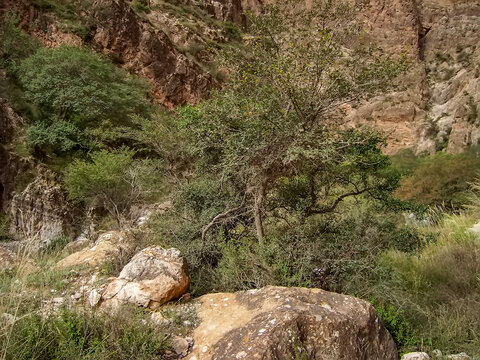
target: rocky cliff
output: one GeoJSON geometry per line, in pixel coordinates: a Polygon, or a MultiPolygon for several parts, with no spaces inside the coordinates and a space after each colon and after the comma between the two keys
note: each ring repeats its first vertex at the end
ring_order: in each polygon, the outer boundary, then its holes
{"type": "Polygon", "coordinates": [[[480,39],[480,4],[475,1],[414,0],[408,1],[384,0],[370,3],[363,14],[370,37],[383,48],[395,54],[404,53],[408,54],[412,62],[410,71],[401,82],[405,90],[385,95],[375,101],[353,110],[351,116],[357,121],[369,122],[389,133],[389,152],[393,153],[404,148],[412,148],[418,153],[430,153],[445,149],[452,152],[458,152],[468,146],[478,144],[480,119],[477,108],[480,98],[479,92],[480,52],[477,46],[480,39]]]}
{"type": "MultiPolygon", "coordinates": [[[[381,47],[391,54],[407,54],[411,62],[409,72],[401,79],[399,91],[387,94],[357,108],[350,109],[350,120],[354,123],[369,123],[385,131],[388,135],[388,153],[395,153],[402,149],[409,148],[418,153],[431,153],[445,149],[451,152],[458,152],[479,142],[480,66],[480,50],[477,46],[480,40],[480,2],[469,0],[383,0],[379,1],[366,1],[359,15],[367,35],[365,40],[381,47]]],[[[242,8],[258,12],[265,4],[276,1],[242,0],[242,8]]],[[[305,0],[305,6],[309,6],[310,0],[305,0]]]]}
{"type": "MultiPolygon", "coordinates": [[[[367,2],[359,16],[364,23],[367,39],[394,54],[407,54],[411,60],[410,70],[400,83],[402,89],[350,110],[350,120],[354,123],[370,123],[387,132],[389,141],[388,153],[394,153],[403,148],[411,148],[418,153],[429,153],[445,149],[456,153],[468,146],[478,143],[480,137],[478,107],[479,101],[480,51],[477,47],[480,37],[480,3],[469,0],[384,0],[367,2]]],[[[127,0],[97,0],[81,15],[89,18],[89,34],[82,39],[65,31],[33,1],[29,0],[16,1],[5,0],[6,7],[14,8],[23,15],[24,27],[32,30],[48,47],[64,43],[81,43],[86,41],[113,57],[123,66],[144,76],[152,82],[156,98],[167,106],[196,102],[207,95],[210,89],[215,86],[215,66],[211,61],[209,46],[216,46],[228,40],[230,35],[221,22],[227,21],[242,25],[245,20],[242,14],[247,10],[260,11],[265,2],[258,0],[206,0],[191,2],[169,2],[151,1],[150,11],[143,13],[134,10],[127,0]],[[45,26],[49,31],[41,30],[45,26]]]]}
{"type": "Polygon", "coordinates": [[[11,227],[11,232],[13,236],[19,240],[25,240],[29,242],[29,246],[32,251],[37,251],[46,248],[53,242],[64,236],[74,235],[74,231],[75,225],[80,227],[82,216],[72,204],[68,202],[67,198],[58,175],[43,166],[39,165],[36,169],[36,178],[22,191],[18,191],[14,194],[10,206],[10,212],[12,220],[11,227]]]}

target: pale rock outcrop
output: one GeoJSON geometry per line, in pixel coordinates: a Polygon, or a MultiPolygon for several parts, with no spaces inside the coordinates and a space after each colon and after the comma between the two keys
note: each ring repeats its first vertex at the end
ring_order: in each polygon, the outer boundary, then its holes
{"type": "Polygon", "coordinates": [[[359,299],[318,289],[270,287],[266,287],[261,289],[235,293],[208,294],[198,299],[197,313],[201,322],[194,332],[194,345],[192,353],[186,358],[190,360],[225,359],[252,359],[289,360],[295,358],[326,360],[347,359],[391,360],[399,359],[394,341],[381,322],[374,309],[369,303],[359,299]]]}
{"type": "Polygon", "coordinates": [[[87,247],[77,252],[72,253],[57,263],[57,267],[62,268],[69,268],[81,266],[85,266],[91,268],[97,267],[120,256],[122,252],[128,252],[132,246],[131,240],[125,232],[114,231],[110,231],[100,235],[96,241],[93,247],[87,247]]]}
{"type": "Polygon", "coordinates": [[[64,235],[71,235],[78,215],[75,207],[69,202],[61,184],[59,176],[44,166],[38,166],[36,170],[36,178],[21,192],[14,195],[10,205],[10,212],[12,220],[11,229],[11,233],[19,240],[25,240],[30,251],[37,251],[50,245],[52,241],[64,235]]]}
{"type": "Polygon", "coordinates": [[[469,360],[472,358],[465,353],[463,352],[458,354],[448,355],[447,354],[446,359],[451,360],[469,360]]]}
{"type": "Polygon", "coordinates": [[[135,255],[128,264],[124,267],[119,276],[108,285],[102,295],[102,305],[115,307],[122,302],[129,302],[143,307],[156,308],[167,301],[178,298],[185,293],[189,285],[189,278],[187,274],[187,263],[178,250],[173,248],[167,250],[159,247],[148,247],[135,255]]]}
{"type": "Polygon", "coordinates": [[[245,25],[245,18],[243,14],[242,0],[201,0],[201,4],[204,9],[209,13],[213,15],[217,19],[223,21],[229,21],[241,25],[245,25]]]}

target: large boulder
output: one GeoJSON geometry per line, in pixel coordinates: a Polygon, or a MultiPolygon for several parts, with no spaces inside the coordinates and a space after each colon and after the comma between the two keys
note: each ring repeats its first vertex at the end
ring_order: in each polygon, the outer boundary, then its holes
{"type": "Polygon", "coordinates": [[[179,297],[185,293],[189,285],[189,278],[187,274],[187,263],[178,250],[173,248],[167,250],[159,247],[148,247],[135,255],[128,264],[124,267],[119,276],[108,285],[105,291],[102,295],[102,305],[115,306],[123,302],[128,302],[144,307],[155,308],[168,301],[179,297]]]}
{"type": "Polygon", "coordinates": [[[378,317],[374,309],[368,302],[352,297],[316,289],[272,287],[266,287],[261,289],[235,293],[222,293],[206,295],[200,298],[197,310],[201,323],[194,331],[195,346],[188,360],[227,359],[269,359],[273,360],[308,359],[329,360],[344,359],[393,360],[398,358],[396,347],[392,338],[378,317]]]}
{"type": "Polygon", "coordinates": [[[62,268],[71,268],[81,266],[85,266],[90,268],[94,268],[100,266],[105,263],[113,260],[119,257],[124,253],[128,253],[133,245],[126,233],[117,231],[109,231],[100,235],[93,246],[89,246],[79,251],[72,253],[57,263],[57,267],[62,268]]]}

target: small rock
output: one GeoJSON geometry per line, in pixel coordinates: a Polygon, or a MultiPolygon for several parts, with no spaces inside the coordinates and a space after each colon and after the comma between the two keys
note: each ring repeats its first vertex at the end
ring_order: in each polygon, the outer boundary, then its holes
{"type": "Polygon", "coordinates": [[[436,357],[437,358],[441,358],[443,356],[442,352],[438,349],[436,349],[432,351],[432,356],[436,357]]]}
{"type": "Polygon", "coordinates": [[[185,320],[184,322],[183,320],[183,325],[187,327],[189,327],[193,325],[191,321],[187,320],[185,320]]]}
{"type": "Polygon", "coordinates": [[[95,307],[99,302],[101,298],[101,296],[95,289],[91,291],[88,297],[88,301],[90,306],[93,307],[95,307]]]}
{"type": "Polygon", "coordinates": [[[151,319],[152,323],[158,326],[163,326],[168,325],[169,321],[165,318],[161,312],[152,312],[151,317],[151,319]]]}
{"type": "Polygon", "coordinates": [[[480,234],[480,222],[479,222],[475,224],[470,228],[467,230],[476,234],[480,234]]]}
{"type": "Polygon", "coordinates": [[[180,337],[176,336],[178,337],[174,337],[172,341],[172,345],[173,351],[177,354],[182,356],[186,356],[189,350],[190,346],[189,342],[184,338],[180,337]]]}
{"type": "Polygon", "coordinates": [[[430,359],[429,355],[427,353],[423,352],[411,352],[413,353],[408,353],[402,356],[401,360],[426,360],[430,359]]]}
{"type": "Polygon", "coordinates": [[[52,303],[55,305],[60,305],[64,303],[65,301],[66,300],[62,297],[57,297],[52,299],[52,303]]]}
{"type": "Polygon", "coordinates": [[[450,355],[446,356],[447,359],[452,360],[469,360],[472,358],[465,353],[463,351],[462,353],[450,355]]]}

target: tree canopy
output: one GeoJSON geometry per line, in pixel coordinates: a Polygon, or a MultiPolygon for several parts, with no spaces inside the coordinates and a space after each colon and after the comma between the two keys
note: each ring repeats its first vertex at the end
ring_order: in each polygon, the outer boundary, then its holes
{"type": "Polygon", "coordinates": [[[147,115],[149,111],[148,96],[149,88],[144,80],[131,76],[123,70],[115,67],[111,62],[87,49],[69,46],[61,46],[54,49],[42,48],[21,63],[18,74],[19,79],[25,90],[25,98],[43,110],[43,120],[35,124],[30,133],[33,145],[49,145],[58,150],[69,150],[77,146],[87,148],[91,146],[86,139],[101,139],[103,133],[93,130],[102,127],[102,129],[129,124],[132,115],[137,114],[147,115]]]}
{"type": "Polygon", "coordinates": [[[193,149],[199,157],[201,171],[216,173],[223,181],[233,183],[239,194],[235,206],[218,215],[204,228],[203,237],[212,228],[227,220],[249,214],[254,221],[258,239],[262,241],[264,234],[264,217],[297,211],[301,218],[334,211],[348,197],[367,195],[377,198],[385,197],[395,186],[397,178],[387,170],[389,162],[380,149],[384,144],[384,138],[373,129],[348,127],[345,121],[345,110],[347,105],[373,96],[391,86],[392,80],[406,66],[402,59],[391,59],[380,50],[361,45],[362,34],[361,27],[350,18],[353,11],[346,3],[335,1],[317,1],[310,10],[300,10],[290,2],[282,2],[274,6],[267,6],[261,16],[250,14],[246,48],[231,48],[223,57],[224,64],[230,71],[230,80],[227,87],[214,93],[212,97],[197,106],[181,109],[183,124],[193,138],[193,149]]]}
{"type": "Polygon", "coordinates": [[[124,219],[125,214],[132,206],[148,199],[162,190],[158,183],[161,175],[158,162],[151,160],[134,160],[135,151],[125,148],[112,151],[104,150],[93,152],[90,156],[90,161],[77,159],[66,168],[65,175],[65,187],[71,200],[82,202],[93,208],[98,207],[106,209],[120,224],[124,219]]]}

